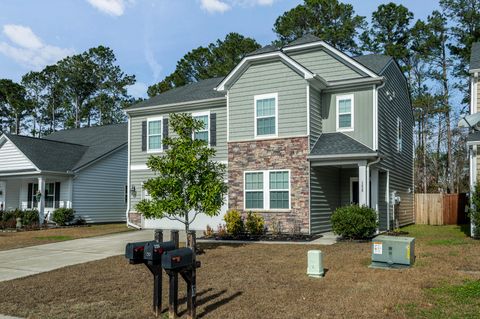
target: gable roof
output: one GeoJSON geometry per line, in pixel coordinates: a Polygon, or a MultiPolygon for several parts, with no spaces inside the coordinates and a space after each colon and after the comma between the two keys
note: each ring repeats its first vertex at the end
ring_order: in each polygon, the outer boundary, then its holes
{"type": "Polygon", "coordinates": [[[172,89],[157,95],[151,98],[128,107],[126,109],[163,105],[181,103],[217,98],[225,98],[225,94],[214,90],[214,89],[223,79],[223,77],[218,77],[202,80],[172,89]]]}
{"type": "Polygon", "coordinates": [[[381,74],[382,72],[385,68],[393,59],[392,57],[386,55],[378,54],[367,54],[369,55],[365,55],[354,57],[352,58],[354,59],[377,74],[381,74]]]}
{"type": "Polygon", "coordinates": [[[66,172],[72,170],[81,157],[84,155],[88,147],[81,145],[47,140],[43,139],[11,134],[5,134],[10,141],[40,170],[49,171],[66,172]]]}
{"type": "Polygon", "coordinates": [[[295,40],[290,42],[283,47],[288,47],[306,44],[309,43],[322,41],[320,38],[312,34],[307,34],[295,40]]]}
{"type": "Polygon", "coordinates": [[[476,42],[472,44],[472,46],[470,60],[470,70],[476,70],[480,69],[480,42],[476,42]]]}
{"type": "Polygon", "coordinates": [[[310,155],[328,156],[337,155],[362,154],[371,154],[375,156],[376,152],[370,148],[343,133],[339,132],[335,132],[331,133],[323,133],[320,135],[310,153],[310,155]]]}
{"type": "Polygon", "coordinates": [[[5,133],[6,137],[41,171],[67,172],[78,170],[92,162],[126,145],[127,141],[127,124],[123,123],[122,124],[85,128],[73,129],[55,132],[44,138],[37,138],[5,133]]]}

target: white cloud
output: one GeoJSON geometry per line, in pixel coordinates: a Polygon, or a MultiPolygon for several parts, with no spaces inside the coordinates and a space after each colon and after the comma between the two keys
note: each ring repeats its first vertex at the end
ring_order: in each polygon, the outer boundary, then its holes
{"type": "Polygon", "coordinates": [[[13,43],[9,43],[4,41],[0,42],[0,52],[16,61],[25,67],[38,70],[49,64],[52,64],[65,57],[74,53],[74,49],[62,48],[46,44],[28,27],[20,25],[3,25],[3,34],[13,43]]]}
{"type": "Polygon", "coordinates": [[[159,64],[155,58],[153,50],[147,44],[147,46],[144,53],[145,53],[145,58],[149,66],[152,71],[152,76],[153,74],[154,81],[158,81],[161,75],[163,67],[159,64]]]}
{"type": "Polygon", "coordinates": [[[222,13],[231,9],[231,6],[224,2],[219,0],[201,0],[201,8],[205,10],[210,13],[214,13],[218,12],[222,13]]]}
{"type": "Polygon", "coordinates": [[[223,13],[235,7],[241,7],[264,6],[271,6],[274,2],[279,0],[200,0],[201,8],[210,13],[223,13]]]}
{"type": "Polygon", "coordinates": [[[87,0],[91,5],[100,11],[109,15],[114,16],[120,16],[124,14],[127,2],[132,2],[132,0],[128,1],[124,0],[87,0]]]}
{"type": "Polygon", "coordinates": [[[30,28],[20,25],[13,25],[9,24],[3,26],[3,32],[11,41],[20,46],[24,48],[33,49],[37,49],[43,46],[42,42],[33,32],[30,28]]]}
{"type": "Polygon", "coordinates": [[[127,87],[128,93],[134,97],[137,98],[143,98],[147,97],[147,95],[148,85],[142,82],[137,81],[136,83],[132,85],[127,87]]]}

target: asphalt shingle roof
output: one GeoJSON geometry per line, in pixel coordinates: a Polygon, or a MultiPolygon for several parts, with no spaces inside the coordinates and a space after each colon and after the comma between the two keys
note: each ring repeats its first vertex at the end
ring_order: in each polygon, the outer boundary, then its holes
{"type": "Polygon", "coordinates": [[[336,132],[334,133],[325,133],[321,134],[311,151],[309,155],[334,155],[357,154],[367,154],[369,153],[376,154],[376,152],[352,138],[348,136],[343,133],[336,132]]]}
{"type": "Polygon", "coordinates": [[[467,136],[467,142],[480,142],[480,131],[477,131],[472,133],[467,136]]]}
{"type": "Polygon", "coordinates": [[[267,45],[265,46],[260,48],[254,51],[247,54],[247,56],[257,55],[260,54],[272,52],[280,51],[280,48],[274,45],[267,45]]]}
{"type": "Polygon", "coordinates": [[[223,77],[217,77],[203,80],[183,86],[175,88],[155,96],[149,99],[128,107],[131,108],[144,107],[161,105],[178,103],[194,101],[214,98],[225,97],[225,93],[215,91],[214,89],[223,79],[223,77]]]}
{"type": "Polygon", "coordinates": [[[284,46],[284,47],[288,47],[305,44],[315,42],[321,41],[321,39],[311,34],[307,34],[291,42],[284,46]]]}
{"type": "Polygon", "coordinates": [[[84,155],[88,148],[87,146],[75,144],[53,141],[42,139],[10,134],[5,134],[15,145],[38,169],[47,171],[66,172],[72,170],[81,157],[84,155]]]}
{"type": "Polygon", "coordinates": [[[470,70],[479,69],[480,69],[480,42],[474,42],[472,46],[470,60],[470,70]]]}
{"type": "Polygon", "coordinates": [[[36,138],[18,135],[9,134],[5,134],[28,159],[33,162],[38,169],[46,171],[65,172],[76,170],[107,154],[127,144],[127,124],[123,123],[121,124],[75,129],[60,131],[54,133],[44,138],[36,138]]]}
{"type": "Polygon", "coordinates": [[[378,54],[368,54],[370,55],[366,55],[354,57],[355,60],[369,69],[377,74],[380,74],[391,60],[392,60],[392,57],[386,55],[378,54]]]}

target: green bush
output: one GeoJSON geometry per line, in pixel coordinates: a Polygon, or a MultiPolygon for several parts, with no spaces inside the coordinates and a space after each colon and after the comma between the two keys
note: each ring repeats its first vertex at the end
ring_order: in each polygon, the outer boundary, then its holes
{"type": "Polygon", "coordinates": [[[474,227],[473,228],[473,232],[472,237],[476,238],[480,238],[480,184],[476,184],[472,193],[471,198],[471,204],[472,204],[469,212],[469,216],[474,227]]]}
{"type": "Polygon", "coordinates": [[[39,222],[39,214],[37,210],[25,210],[24,212],[23,210],[21,216],[17,216],[21,218],[22,218],[22,225],[31,225],[38,224],[39,222]]]}
{"type": "Polygon", "coordinates": [[[244,225],[242,217],[239,211],[235,210],[229,210],[224,217],[225,223],[226,221],[226,226],[227,232],[229,235],[236,236],[240,235],[244,230],[244,225]]]}
{"type": "Polygon", "coordinates": [[[252,235],[259,235],[263,234],[265,226],[265,222],[263,217],[257,214],[252,212],[248,212],[245,224],[245,226],[248,232],[252,235]]]}
{"type": "Polygon", "coordinates": [[[56,223],[62,226],[66,225],[72,222],[75,218],[73,209],[65,208],[57,208],[53,213],[53,215],[52,220],[56,223]]]}
{"type": "Polygon", "coordinates": [[[365,239],[373,236],[378,226],[376,212],[372,209],[365,206],[352,205],[341,207],[336,209],[331,218],[333,232],[347,239],[365,239]]]}

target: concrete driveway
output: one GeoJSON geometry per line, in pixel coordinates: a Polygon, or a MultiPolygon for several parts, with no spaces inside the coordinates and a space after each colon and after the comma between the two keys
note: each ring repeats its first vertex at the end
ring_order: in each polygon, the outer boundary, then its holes
{"type": "Polygon", "coordinates": [[[0,281],[10,280],[40,273],[71,265],[97,260],[117,255],[124,254],[126,244],[129,242],[153,240],[153,230],[144,230],[140,231],[134,231],[96,237],[86,238],[67,241],[3,251],[0,251],[0,281]]]}

